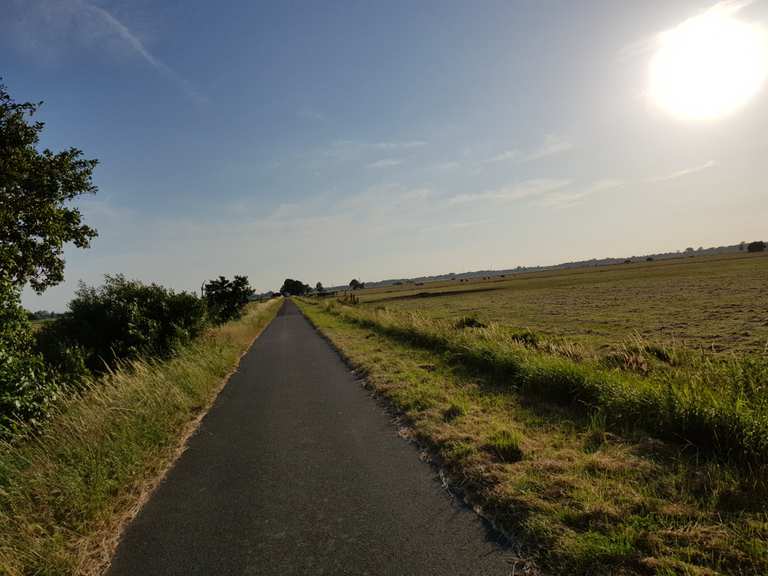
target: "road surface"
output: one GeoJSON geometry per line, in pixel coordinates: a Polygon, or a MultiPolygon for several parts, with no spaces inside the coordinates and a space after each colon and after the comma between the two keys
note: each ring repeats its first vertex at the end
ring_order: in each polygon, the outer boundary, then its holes
{"type": "Polygon", "coordinates": [[[109,572],[112,576],[223,575],[503,575],[512,574],[512,555],[473,512],[453,501],[442,488],[432,468],[419,459],[416,448],[398,436],[389,416],[365,391],[325,340],[319,336],[292,302],[287,302],[245,357],[167,477],[126,531],[109,572]]]}

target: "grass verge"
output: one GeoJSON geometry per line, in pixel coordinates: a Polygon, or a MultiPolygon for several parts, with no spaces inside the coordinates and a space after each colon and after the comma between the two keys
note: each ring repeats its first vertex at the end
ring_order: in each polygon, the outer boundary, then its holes
{"type": "Polygon", "coordinates": [[[11,576],[27,575],[100,574],[108,564],[122,526],[132,517],[183,447],[184,442],[250,344],[275,315],[281,302],[277,300],[250,306],[242,319],[212,329],[168,361],[143,360],[130,362],[90,384],[82,394],[62,404],[37,435],[14,443],[0,444],[0,574],[11,576]]]}
{"type": "MultiPolygon", "coordinates": [[[[437,325],[428,320],[299,302],[305,313],[408,421],[416,437],[428,447],[454,484],[516,541],[524,543],[541,567],[553,574],[732,574],[756,576],[768,573],[768,507],[763,469],[740,458],[723,457],[662,436],[652,426],[654,413],[641,420],[623,418],[615,412],[619,404],[588,402],[580,395],[564,403],[558,389],[573,391],[573,375],[585,370],[591,379],[608,375],[623,387],[615,397],[657,384],[672,374],[680,381],[701,365],[683,362],[676,370],[659,369],[658,380],[574,361],[571,349],[552,349],[529,335],[508,338],[490,328],[437,325]],[[539,387],[533,376],[552,386],[539,387]]],[[[743,397],[742,404],[759,413],[759,405],[743,397]]],[[[731,369],[717,365],[712,374],[731,369]]]]}

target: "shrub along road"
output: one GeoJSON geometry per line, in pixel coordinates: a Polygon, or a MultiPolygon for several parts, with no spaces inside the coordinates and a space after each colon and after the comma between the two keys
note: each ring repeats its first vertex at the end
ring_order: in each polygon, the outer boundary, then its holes
{"type": "Polygon", "coordinates": [[[229,574],[293,574],[492,575],[512,573],[514,556],[473,512],[449,499],[430,466],[421,462],[414,447],[398,437],[389,416],[365,392],[330,346],[318,335],[292,302],[288,302],[246,355],[173,469],[128,529],[112,563],[110,575],[229,574]]]}

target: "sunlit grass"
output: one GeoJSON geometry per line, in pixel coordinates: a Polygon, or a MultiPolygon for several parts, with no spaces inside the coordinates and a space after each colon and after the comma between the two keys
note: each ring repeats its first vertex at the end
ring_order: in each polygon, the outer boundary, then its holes
{"type": "Polygon", "coordinates": [[[260,305],[252,305],[242,319],[213,329],[168,361],[139,360],[128,363],[87,386],[81,395],[62,404],[38,434],[12,444],[0,444],[0,574],[96,574],[108,562],[120,523],[128,517],[148,488],[173,458],[183,434],[206,408],[222,382],[256,335],[276,313],[279,300],[260,305]]]}
{"type": "Polygon", "coordinates": [[[617,358],[608,362],[587,350],[531,333],[525,336],[507,326],[441,321],[421,315],[334,305],[304,305],[305,312],[367,377],[369,383],[406,417],[414,436],[429,447],[457,488],[517,542],[524,542],[532,558],[552,574],[768,574],[768,505],[761,442],[752,438],[765,438],[765,363],[762,359],[728,358],[647,341],[632,335],[615,347],[629,358],[642,357],[648,368],[637,369],[636,361],[617,358]],[[731,431],[727,439],[719,437],[721,427],[731,431]],[[690,434],[698,446],[679,433],[690,434]]]}

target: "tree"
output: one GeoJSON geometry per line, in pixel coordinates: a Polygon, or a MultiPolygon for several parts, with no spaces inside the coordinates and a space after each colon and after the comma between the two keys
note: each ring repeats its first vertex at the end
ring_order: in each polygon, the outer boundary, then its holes
{"type": "Polygon", "coordinates": [[[240,276],[236,275],[232,281],[223,276],[208,282],[204,285],[203,290],[207,305],[209,317],[215,322],[220,323],[226,322],[240,317],[245,306],[254,292],[250,286],[247,276],[240,276]]]}
{"type": "Polygon", "coordinates": [[[287,296],[302,296],[310,291],[310,286],[298,280],[287,278],[284,282],[281,288],[280,292],[287,296]]]}
{"type": "Polygon", "coordinates": [[[761,252],[766,250],[766,243],[763,241],[755,241],[749,243],[747,247],[747,251],[751,253],[757,252],[761,252]]]}
{"type": "Polygon", "coordinates": [[[15,103],[4,86],[0,84],[0,272],[15,286],[22,287],[28,283],[38,292],[63,280],[64,261],[62,248],[69,242],[80,248],[86,248],[98,232],[84,224],[80,210],[67,204],[82,194],[97,192],[92,182],[92,173],[98,161],[84,159],[80,150],[73,147],[55,154],[48,149],[38,152],[37,147],[44,123],[31,120],[42,103],[15,103]]]}
{"type": "Polygon", "coordinates": [[[27,315],[20,303],[19,288],[11,284],[9,280],[0,277],[0,437],[7,435],[19,427],[20,422],[28,421],[34,423],[45,416],[49,405],[57,396],[58,388],[43,361],[42,357],[33,350],[34,339],[27,315]]]}
{"type": "Polygon", "coordinates": [[[324,288],[321,282],[317,282],[315,289],[318,294],[323,294],[324,292],[324,288]]]}
{"type": "Polygon", "coordinates": [[[362,283],[356,279],[352,279],[349,284],[350,288],[353,290],[357,290],[359,289],[364,288],[364,283],[362,283]]]}

